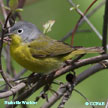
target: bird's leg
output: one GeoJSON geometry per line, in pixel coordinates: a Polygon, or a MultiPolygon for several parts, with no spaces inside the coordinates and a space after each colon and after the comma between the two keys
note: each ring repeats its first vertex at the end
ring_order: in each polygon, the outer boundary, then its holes
{"type": "Polygon", "coordinates": [[[51,89],[50,88],[50,87],[52,83],[51,81],[50,83],[46,84],[40,94],[40,96],[36,97],[35,101],[39,101],[40,98],[46,99],[47,103],[48,101],[48,96],[46,92],[51,89]]]}
{"type": "Polygon", "coordinates": [[[64,83],[58,80],[54,81],[51,83],[58,85],[62,84],[64,83]]]}
{"type": "Polygon", "coordinates": [[[48,81],[48,82],[44,87],[41,93],[40,92],[40,96],[36,97],[36,101],[37,101],[41,98],[46,99],[47,102],[48,100],[48,95],[45,93],[49,90],[50,90],[51,85],[53,81],[52,78],[53,80],[53,74],[48,74],[50,75],[44,75],[45,79],[50,81],[48,81]]]}
{"type": "Polygon", "coordinates": [[[65,61],[66,65],[74,64],[76,62],[84,56],[86,54],[82,54],[78,56],[74,59],[73,60],[69,60],[65,61]]]}
{"type": "Polygon", "coordinates": [[[63,82],[50,82],[52,83],[48,83],[47,86],[46,84],[43,90],[40,94],[41,95],[37,97],[36,100],[37,101],[41,98],[46,99],[47,103],[48,101],[48,95],[46,93],[49,89],[52,93],[56,93],[57,96],[59,94],[54,90],[51,88],[51,84],[54,83],[54,84],[63,85],[63,82]]]}
{"type": "Polygon", "coordinates": [[[22,80],[22,82],[27,83],[25,84],[29,87],[27,88],[31,88],[32,84],[37,83],[35,82],[39,81],[39,79],[43,76],[41,74],[33,72],[33,73],[28,76],[27,80],[22,80]]]}

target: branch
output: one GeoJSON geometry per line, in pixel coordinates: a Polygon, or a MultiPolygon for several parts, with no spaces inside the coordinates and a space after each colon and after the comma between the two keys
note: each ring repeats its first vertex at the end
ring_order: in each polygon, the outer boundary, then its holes
{"type": "Polygon", "coordinates": [[[15,74],[15,70],[13,66],[12,61],[10,55],[10,50],[8,45],[7,44],[4,48],[5,53],[4,51],[5,56],[6,66],[6,72],[10,75],[14,76],[15,74]]]}
{"type": "MultiPolygon", "coordinates": [[[[72,44],[73,46],[74,35],[79,26],[79,24],[85,15],[88,11],[93,5],[97,0],[94,0],[85,11],[83,14],[80,14],[81,16],[74,28],[72,34],[71,46],[72,44]]],[[[72,0],[68,0],[71,5],[75,7],[76,7],[74,3],[73,4],[72,0]]],[[[76,8],[76,10],[77,10],[77,9],[76,8]]]]}
{"type": "MultiPolygon", "coordinates": [[[[100,62],[100,61],[108,59],[108,54],[103,54],[105,55],[100,55],[98,56],[85,59],[79,61],[74,63],[74,64],[69,65],[57,71],[56,72],[54,76],[57,77],[58,77],[63,74],[66,74],[64,73],[71,71],[69,70],[73,70],[86,65],[100,62]]],[[[71,61],[70,62],[71,64],[71,61]]]]}
{"type": "MultiPolygon", "coordinates": [[[[3,23],[0,19],[0,24],[1,26],[0,27],[4,26],[3,25],[3,23]]],[[[1,33],[1,30],[0,32],[1,33]]],[[[1,34],[0,35],[1,37],[1,34]]]]}
{"type": "Polygon", "coordinates": [[[77,76],[75,84],[77,85],[87,78],[99,71],[101,72],[101,70],[106,69],[107,69],[108,65],[108,61],[107,63],[106,61],[102,63],[98,63],[86,70],[77,76]],[[106,67],[103,65],[104,63],[106,66],[106,67]]]}
{"type": "Polygon", "coordinates": [[[58,108],[65,108],[63,107],[66,101],[69,99],[70,96],[71,96],[72,90],[73,90],[74,86],[73,86],[70,88],[71,85],[68,83],[67,84],[61,84],[60,87],[56,92],[56,93],[53,94],[53,96],[50,99],[49,98],[47,102],[45,102],[45,104],[43,104],[41,108],[51,108],[51,107],[53,104],[56,103],[61,97],[64,96],[61,103],[59,105],[58,108]],[[71,89],[71,90],[68,90],[68,89],[71,89]],[[66,99],[64,99],[65,97],[66,99]],[[67,97],[67,96],[69,96],[67,97]],[[62,103],[63,102],[63,104],[62,103]],[[65,96],[66,96],[66,97],[65,96]],[[65,101],[65,102],[64,102],[65,101]],[[62,106],[62,107],[61,106],[62,106]]]}
{"type": "Polygon", "coordinates": [[[18,8],[23,8],[25,4],[26,0],[19,0],[18,8]]]}
{"type": "MultiPolygon", "coordinates": [[[[95,8],[86,16],[87,18],[89,17],[93,14],[105,3],[105,0],[100,3],[100,4],[95,8]]],[[[95,29],[97,29],[93,26],[90,21],[87,21],[88,19],[87,20],[83,18],[82,20],[80,21],[79,26],[81,26],[85,20],[88,23],[88,26],[90,24],[90,26],[94,32],[95,32],[93,29],[95,28],[95,29]],[[91,25],[92,25],[92,26],[91,25]]],[[[72,35],[73,29],[62,38],[61,41],[65,41],[66,39],[72,35]]],[[[101,35],[99,33],[97,33],[98,31],[96,30],[96,33],[100,39],[102,40],[101,35]]]]}
{"type": "Polygon", "coordinates": [[[108,0],[106,0],[105,7],[104,19],[103,26],[103,35],[102,44],[104,51],[104,55],[107,51],[107,38],[108,24],[108,0]]]}
{"type": "MultiPolygon", "coordinates": [[[[104,65],[103,65],[99,63],[95,65],[86,70],[77,76],[75,82],[74,81],[75,85],[77,85],[92,75],[101,70],[105,69],[104,65]]],[[[59,99],[63,96],[66,91],[66,90],[65,86],[62,91],[61,89],[57,90],[57,95],[55,92],[53,95],[49,100],[47,103],[46,101],[44,105],[43,103],[43,106],[40,108],[49,108],[59,99]]],[[[105,62],[105,64],[108,68],[108,62],[105,62]]]]}
{"type": "MultiPolygon", "coordinates": [[[[103,55],[98,56],[94,57],[93,57],[86,59],[81,60],[75,63],[74,62],[74,66],[73,64],[66,66],[59,70],[55,72],[50,73],[52,74],[53,73],[54,74],[53,77],[44,78],[46,77],[44,77],[39,80],[37,79],[40,79],[38,77],[34,79],[31,80],[30,78],[28,79],[32,84],[32,81],[36,82],[31,88],[30,86],[30,89],[26,90],[25,91],[24,93],[20,94],[20,96],[15,100],[17,101],[18,100],[22,100],[27,98],[33,94],[33,93],[44,85],[48,83],[50,78],[53,80],[54,79],[72,70],[88,64],[90,64],[102,61],[103,60],[108,59],[108,55],[106,54],[103,55]],[[38,82],[35,81],[37,81],[38,80],[38,82]]],[[[78,79],[76,84],[78,84],[79,80],[81,80],[81,77],[77,77],[77,79],[78,79]]],[[[14,94],[11,93],[11,95],[9,94],[8,96],[8,94],[4,96],[6,97],[10,96],[14,94]]],[[[98,68],[104,69],[105,68],[103,65],[98,68]]],[[[3,93],[0,93],[0,97],[1,99],[1,94],[3,93]]],[[[100,63],[97,65],[102,65],[100,63]]],[[[18,84],[19,86],[21,85],[19,84],[18,84]]],[[[48,76],[50,76],[49,74],[48,76]]],[[[16,91],[18,91],[17,89],[16,91]]],[[[85,80],[85,77],[84,78],[85,80]]]]}
{"type": "Polygon", "coordinates": [[[22,83],[19,84],[15,86],[9,90],[5,92],[0,93],[0,99],[9,97],[10,96],[11,96],[16,93],[20,90],[26,86],[26,84],[22,82],[22,83]]]}
{"type": "MultiPolygon", "coordinates": [[[[104,0],[92,10],[85,16],[88,18],[92,15],[97,11],[100,9],[98,8],[100,8],[105,4],[105,0],[104,0]]],[[[83,18],[80,23],[81,23],[85,20],[83,18]]]]}
{"type": "Polygon", "coordinates": [[[11,13],[7,14],[9,15],[7,16],[6,10],[5,12],[3,1],[1,0],[0,0],[0,5],[2,10],[3,16],[4,14],[4,18],[7,18],[4,20],[6,20],[3,28],[2,29],[1,35],[0,46],[0,72],[3,78],[10,88],[12,88],[12,86],[7,79],[6,75],[3,71],[2,66],[1,55],[3,46],[3,42],[4,36],[7,31],[7,27],[9,18],[11,14],[11,13]]]}
{"type": "Polygon", "coordinates": [[[107,100],[105,108],[108,108],[108,100],[107,100]]]}
{"type": "MultiPolygon", "coordinates": [[[[90,100],[88,100],[88,98],[84,96],[81,92],[75,89],[73,90],[76,92],[86,100],[86,102],[89,102],[90,104],[90,100]]],[[[91,104],[92,108],[96,108],[94,107],[96,106],[92,105],[91,104]]]]}
{"type": "Polygon", "coordinates": [[[7,17],[7,14],[4,8],[3,0],[0,0],[0,5],[3,15],[4,15],[4,19],[8,18],[7,17]]]}
{"type": "MultiPolygon", "coordinates": [[[[10,17],[12,18],[13,15],[11,11],[7,12],[5,10],[4,5],[2,0],[0,0],[0,4],[2,11],[5,21],[4,26],[2,29],[2,32],[0,46],[0,68],[1,72],[0,70],[2,76],[7,84],[10,86],[8,87],[12,87],[12,86],[7,79],[5,73],[3,71],[1,61],[1,54],[3,45],[3,41],[5,33],[7,33],[8,29],[8,26],[9,28],[11,24],[8,23],[11,22],[10,17]]],[[[5,57],[9,57],[5,60],[8,61],[6,63],[7,67],[7,71],[8,73],[12,73],[14,77],[15,73],[15,72],[13,67],[11,63],[9,52],[9,48],[10,47],[6,46],[5,50],[7,53],[6,54],[7,56],[5,57]]],[[[20,8],[24,6],[25,0],[21,0],[23,1],[19,0],[19,7],[17,8],[20,8]]],[[[7,0],[7,4],[10,2],[7,0]]],[[[14,15],[15,19],[17,16],[14,15]]]]}
{"type": "MultiPolygon", "coordinates": [[[[62,99],[60,103],[57,108],[64,108],[64,107],[66,103],[66,101],[67,103],[70,98],[72,94],[72,92],[74,88],[74,83],[68,83],[66,87],[65,85],[66,92],[63,94],[62,99]]],[[[46,108],[48,108],[47,106],[46,108]]],[[[44,106],[44,108],[45,108],[45,107],[44,106]]]]}
{"type": "Polygon", "coordinates": [[[67,84],[63,85],[59,86],[61,87],[55,92],[57,93],[54,93],[52,97],[49,99],[47,100],[49,101],[44,103],[46,104],[43,104],[41,108],[49,108],[62,97],[66,91],[67,84]]]}
{"type": "MultiPolygon", "coordinates": [[[[7,29],[7,27],[10,27],[10,25],[8,21],[11,15],[12,15],[10,11],[9,14],[7,13],[4,7],[3,0],[0,0],[1,9],[4,17],[5,22],[6,23],[1,25],[3,25],[2,28],[7,29]]],[[[5,49],[6,53],[6,59],[7,71],[6,72],[12,73],[13,66],[12,66],[10,58],[9,50],[9,46],[7,45],[5,49]],[[11,67],[12,67],[12,68],[11,69],[11,67]]]]}
{"type": "Polygon", "coordinates": [[[28,69],[24,69],[20,71],[15,77],[16,80],[20,78],[27,70],[28,69]]]}

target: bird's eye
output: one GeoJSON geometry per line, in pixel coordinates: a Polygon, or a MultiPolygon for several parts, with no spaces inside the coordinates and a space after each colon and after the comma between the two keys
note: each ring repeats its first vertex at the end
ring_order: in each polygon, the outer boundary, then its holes
{"type": "Polygon", "coordinates": [[[22,34],[23,33],[23,29],[19,29],[17,32],[19,33],[17,34],[22,34]]]}

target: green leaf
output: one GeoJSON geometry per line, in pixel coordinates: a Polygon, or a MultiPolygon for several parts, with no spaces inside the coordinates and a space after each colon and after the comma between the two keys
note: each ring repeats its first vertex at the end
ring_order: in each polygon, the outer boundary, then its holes
{"type": "Polygon", "coordinates": [[[70,8],[70,11],[74,10],[79,8],[80,5],[78,4],[75,6],[70,8]]]}
{"type": "Polygon", "coordinates": [[[19,8],[14,11],[18,12],[22,12],[24,10],[21,8],[19,8]]]}
{"type": "Polygon", "coordinates": [[[71,7],[70,10],[71,11],[75,9],[75,7],[71,7]]]}
{"type": "Polygon", "coordinates": [[[76,6],[78,9],[80,5],[78,4],[76,6]]]}
{"type": "Polygon", "coordinates": [[[5,6],[3,7],[7,10],[11,10],[9,7],[5,6]]]}
{"type": "Polygon", "coordinates": [[[9,2],[9,6],[12,11],[16,11],[14,10],[17,9],[18,5],[18,0],[10,0],[9,2]]]}
{"type": "Polygon", "coordinates": [[[44,35],[45,34],[51,31],[52,29],[53,24],[54,26],[55,20],[49,20],[48,22],[43,25],[44,30],[43,31],[44,35]]]}

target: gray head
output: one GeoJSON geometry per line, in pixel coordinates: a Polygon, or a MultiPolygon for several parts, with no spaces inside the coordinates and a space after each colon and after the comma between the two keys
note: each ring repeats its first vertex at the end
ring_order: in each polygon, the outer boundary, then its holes
{"type": "Polygon", "coordinates": [[[37,28],[34,24],[24,21],[20,21],[16,23],[10,28],[10,35],[12,33],[13,34],[17,34],[21,36],[24,42],[29,42],[39,37],[40,34],[42,34],[37,28]]]}

